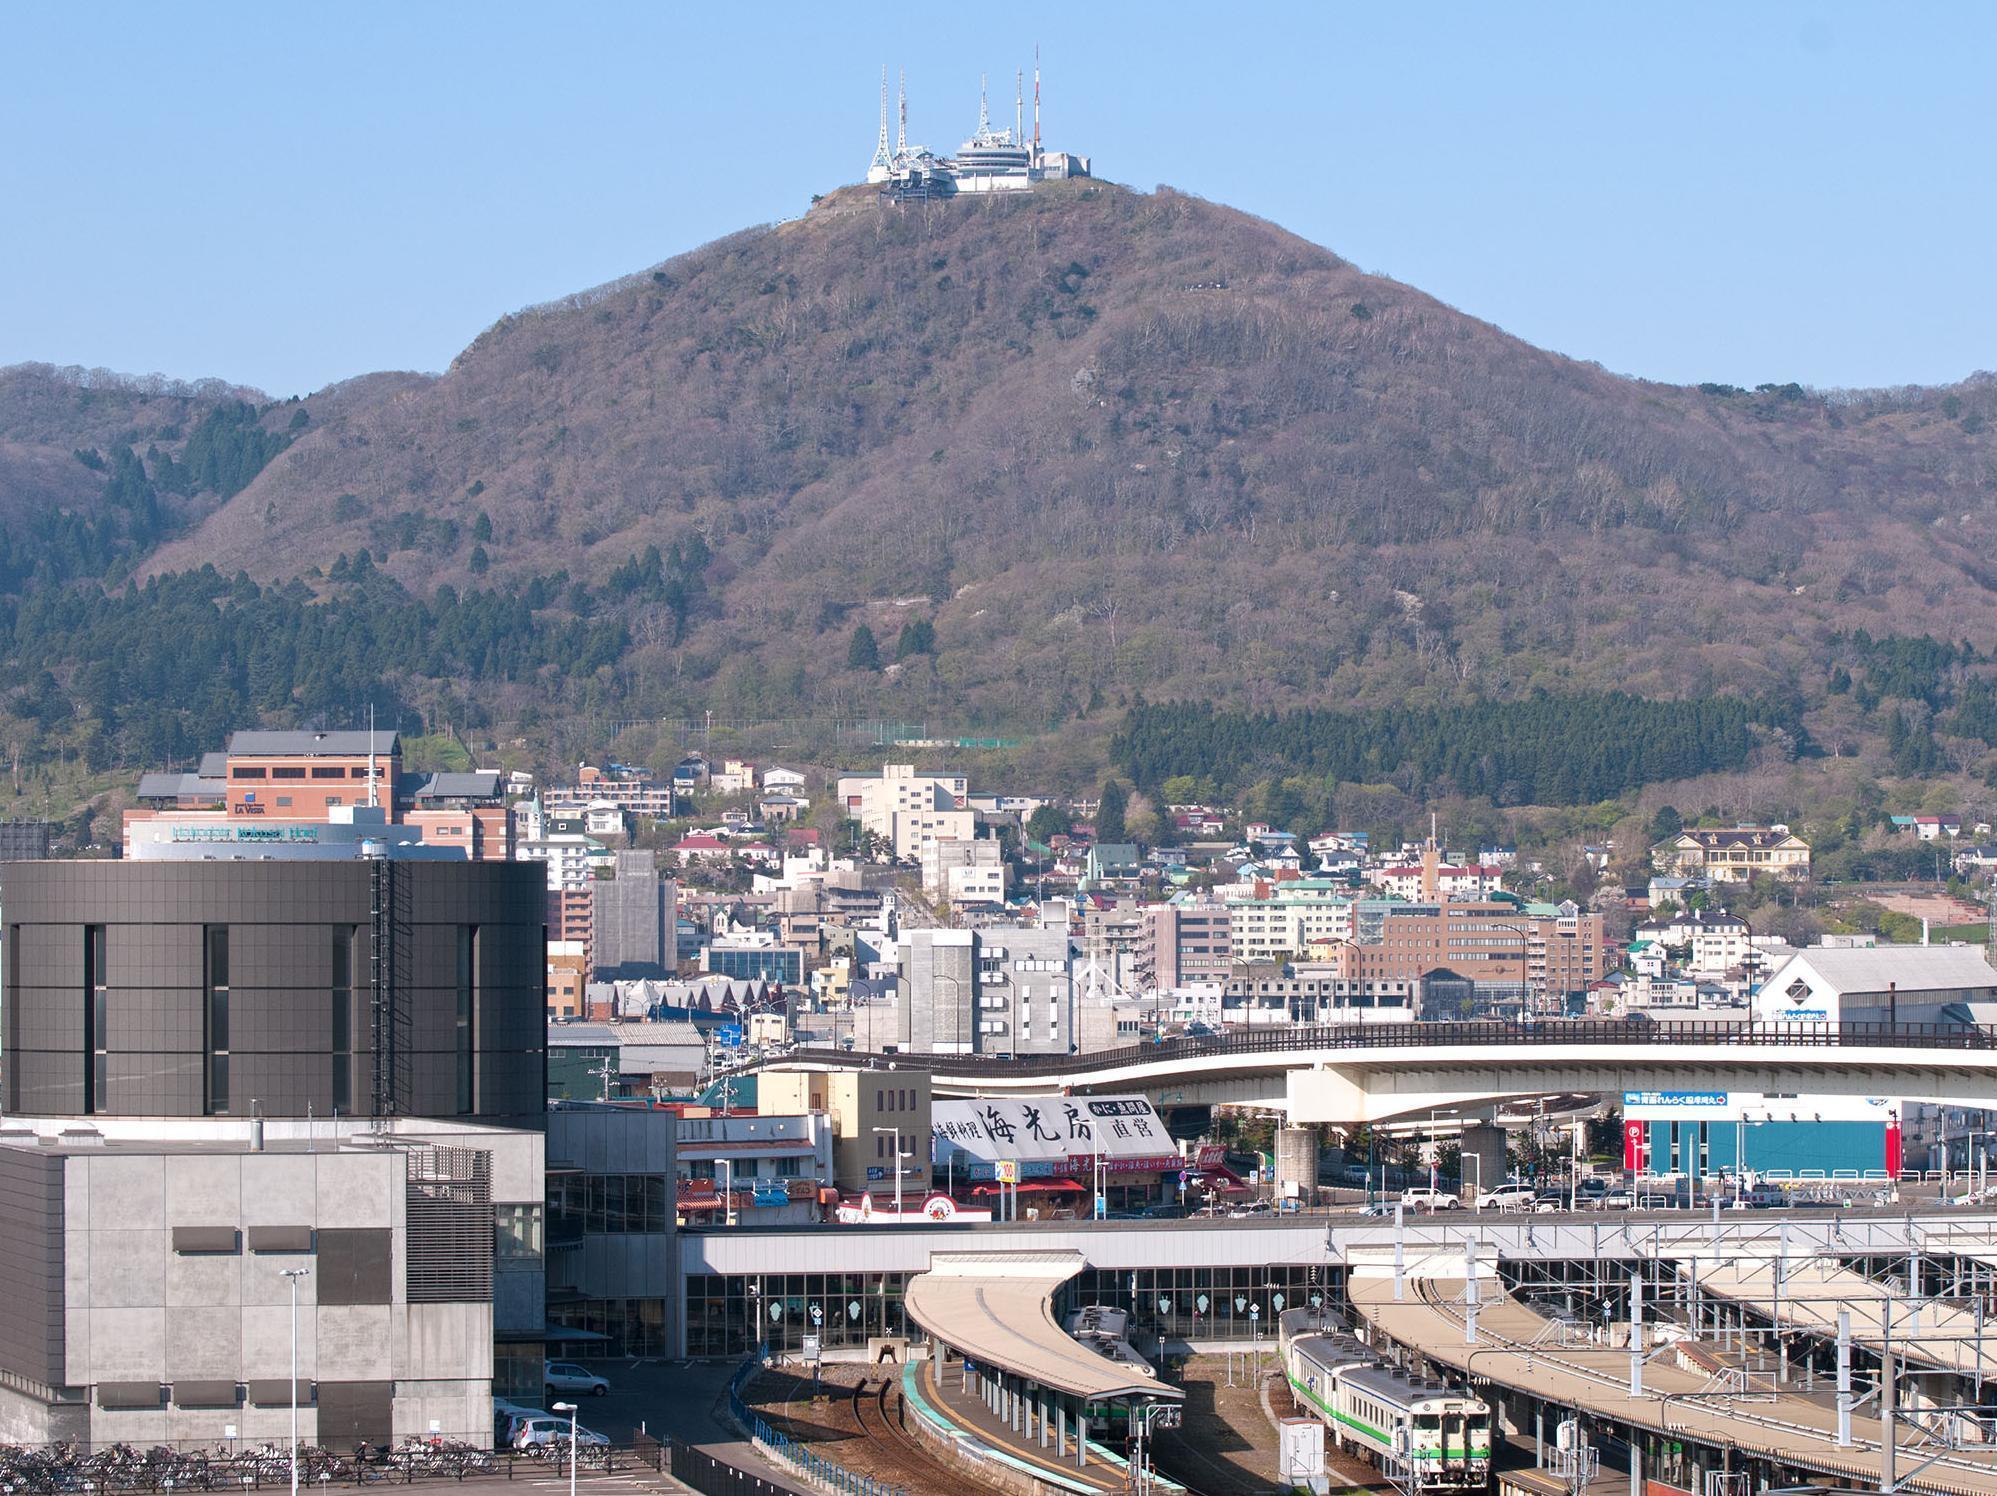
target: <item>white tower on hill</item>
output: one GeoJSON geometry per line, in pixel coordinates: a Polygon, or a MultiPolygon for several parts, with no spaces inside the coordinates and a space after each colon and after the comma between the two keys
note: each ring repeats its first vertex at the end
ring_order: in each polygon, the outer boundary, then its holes
{"type": "Polygon", "coordinates": [[[888,94],[887,68],[883,65],[881,72],[879,125],[877,145],[865,179],[870,183],[881,183],[888,180],[892,171],[892,159],[889,147],[888,94]]]}

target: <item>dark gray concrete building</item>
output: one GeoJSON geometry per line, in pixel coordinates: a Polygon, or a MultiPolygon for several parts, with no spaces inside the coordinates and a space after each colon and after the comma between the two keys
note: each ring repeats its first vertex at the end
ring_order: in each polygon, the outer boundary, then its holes
{"type": "Polygon", "coordinates": [[[543,891],[539,868],[516,863],[353,860],[305,862],[39,862],[5,867],[4,1109],[14,1115],[139,1117],[388,1115],[494,1121],[539,1118],[544,1098],[543,891]]]}
{"type": "Polygon", "coordinates": [[[0,1134],[0,1443],[276,1440],[288,1435],[295,1332],[302,1437],[332,1447],[429,1433],[489,1443],[493,1396],[532,1400],[541,1392],[545,1324],[543,878],[534,865],[347,857],[311,861],[35,862],[0,865],[5,1118],[0,1134]]]}

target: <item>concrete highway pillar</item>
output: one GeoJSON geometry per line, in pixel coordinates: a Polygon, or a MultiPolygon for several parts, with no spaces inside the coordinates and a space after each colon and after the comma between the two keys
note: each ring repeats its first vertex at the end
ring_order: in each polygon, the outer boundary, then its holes
{"type": "Polygon", "coordinates": [[[1318,1177],[1319,1136],[1316,1127],[1292,1124],[1277,1129],[1274,1141],[1274,1192],[1277,1200],[1295,1197],[1307,1205],[1314,1201],[1318,1177]]]}
{"type": "Polygon", "coordinates": [[[1089,1430],[1089,1421],[1085,1411],[1078,1409],[1076,1424],[1076,1462],[1078,1467],[1085,1467],[1087,1463],[1087,1449],[1089,1430]]]}
{"type": "Polygon", "coordinates": [[[1461,1152],[1464,1161],[1460,1169],[1459,1178],[1464,1192],[1463,1202],[1466,1206],[1474,1203],[1474,1194],[1492,1190],[1505,1181],[1508,1173],[1506,1135],[1502,1127],[1489,1123],[1464,1126],[1461,1135],[1461,1152]]]}
{"type": "Polygon", "coordinates": [[[1057,1458],[1065,1458],[1068,1450],[1068,1417],[1066,1396],[1062,1394],[1056,1394],[1057,1407],[1056,1442],[1057,1458]]]}

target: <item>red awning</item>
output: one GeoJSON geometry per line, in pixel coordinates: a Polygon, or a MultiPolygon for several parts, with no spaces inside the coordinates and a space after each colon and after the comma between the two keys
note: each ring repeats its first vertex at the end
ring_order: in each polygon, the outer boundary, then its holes
{"type": "MultiPolygon", "coordinates": [[[[1023,1181],[1014,1188],[1020,1193],[1086,1193],[1086,1187],[1072,1180],[1033,1180],[1023,1181]]],[[[999,1192],[1000,1186],[993,1184],[979,1184],[970,1191],[975,1195],[991,1195],[999,1192]]]]}

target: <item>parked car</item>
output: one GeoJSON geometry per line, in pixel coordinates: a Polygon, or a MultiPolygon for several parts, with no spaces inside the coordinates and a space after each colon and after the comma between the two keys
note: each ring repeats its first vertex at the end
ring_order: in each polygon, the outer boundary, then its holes
{"type": "Polygon", "coordinates": [[[1187,1209],[1183,1204],[1173,1203],[1152,1203],[1144,1207],[1138,1215],[1143,1219],[1184,1219],[1187,1214],[1187,1209]]]}
{"type": "Polygon", "coordinates": [[[1357,1212],[1360,1216],[1370,1218],[1391,1218],[1395,1213],[1396,1208],[1393,1203],[1385,1201],[1376,1201],[1359,1208],[1357,1212]]]}
{"type": "Polygon", "coordinates": [[[1229,1219],[1244,1219],[1265,1216],[1272,1213],[1272,1208],[1269,1202],[1264,1200],[1252,1200],[1239,1203],[1229,1208],[1227,1214],[1229,1219]]]}
{"type": "Polygon", "coordinates": [[[1531,1209],[1538,1195],[1533,1187],[1522,1183],[1506,1183],[1479,1195],[1474,1208],[1480,1212],[1488,1210],[1510,1212],[1531,1209]]]}
{"type": "Polygon", "coordinates": [[[1429,1187],[1410,1187],[1403,1190],[1401,1197],[1402,1204],[1411,1208],[1432,1211],[1460,1209],[1460,1198],[1453,1193],[1429,1187]]]}
{"type": "MultiPolygon", "coordinates": [[[[512,1447],[522,1450],[567,1443],[570,1431],[570,1421],[566,1418],[552,1415],[516,1420],[512,1447]]],[[[578,1425],[576,1431],[577,1444],[584,1446],[604,1446],[609,1442],[606,1436],[578,1425]]]]}
{"type": "Polygon", "coordinates": [[[1584,1199],[1584,1203],[1590,1208],[1605,1210],[1627,1210],[1635,1207],[1636,1198],[1630,1191],[1620,1189],[1607,1192],[1591,1200],[1584,1199]]]}
{"type": "Polygon", "coordinates": [[[544,1376],[545,1391],[550,1399],[558,1395],[570,1396],[579,1395],[603,1396],[609,1392],[610,1386],[605,1378],[573,1363],[549,1361],[545,1363],[544,1376]]]}
{"type": "Polygon", "coordinates": [[[1570,1201],[1566,1192],[1559,1190],[1542,1190],[1535,1195],[1532,1208],[1535,1213],[1555,1213],[1570,1210],[1570,1201]]]}

